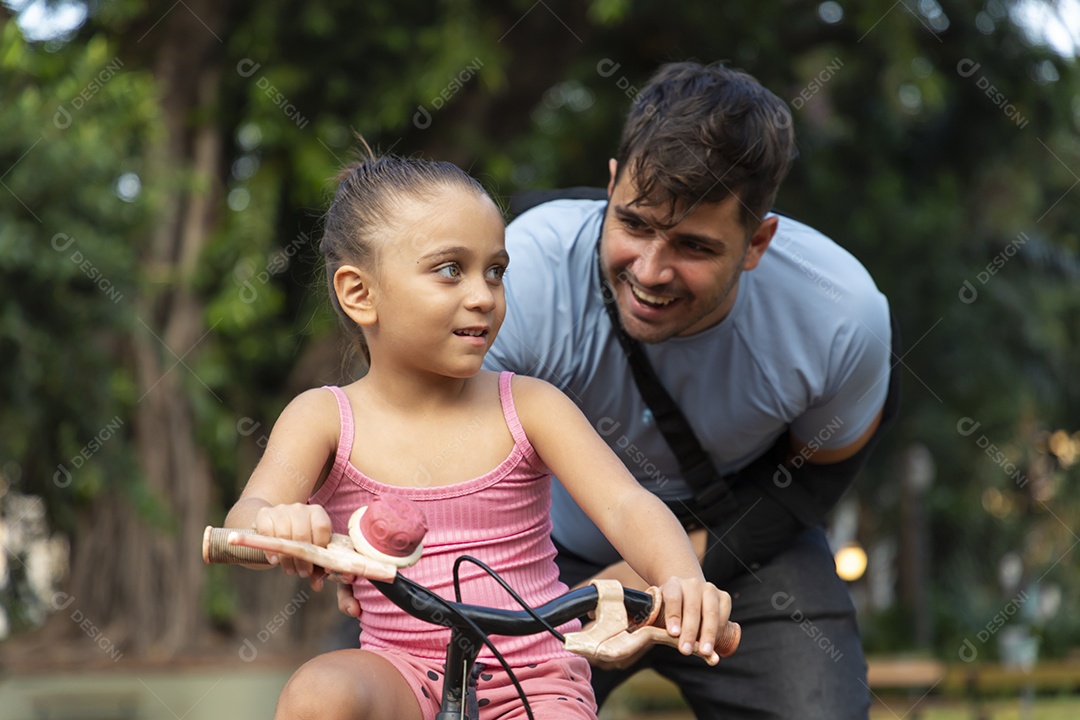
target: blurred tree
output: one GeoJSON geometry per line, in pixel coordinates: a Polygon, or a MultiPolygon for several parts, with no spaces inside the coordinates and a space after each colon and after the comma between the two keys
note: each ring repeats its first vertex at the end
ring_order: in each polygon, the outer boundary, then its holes
{"type": "MultiPolygon", "coordinates": [[[[597,0],[592,3],[466,0],[437,4],[392,2],[240,4],[191,1],[168,8],[129,0],[88,4],[89,18],[70,38],[28,44],[0,6],[0,262],[3,455],[0,464],[15,489],[43,498],[52,525],[72,537],[71,596],[126,652],[171,654],[206,641],[204,591],[214,620],[250,630],[282,604],[272,578],[203,571],[196,551],[201,525],[221,519],[253,467],[274,417],[296,391],[361,371],[342,364],[314,245],[335,170],[356,153],[356,131],[379,149],[447,158],[468,168],[500,196],[524,187],[602,185],[626,108],[659,63],[681,59],[724,60],[749,71],[791,104],[802,155],[780,195],[779,207],[825,231],[862,258],[892,301],[906,337],[904,415],[858,486],[866,541],[899,535],[899,484],[892,467],[901,450],[921,442],[933,452],[940,480],[928,493],[939,648],[949,654],[1003,604],[996,563],[1009,549],[1022,552],[1028,581],[1057,579],[1066,589],[1063,609],[1078,609],[1076,580],[1061,572],[1078,520],[1075,455],[1080,342],[1075,175],[1079,165],[1076,62],[1030,42],[1006,1],[790,5],[597,0]],[[980,424],[969,436],[957,427],[964,417],[980,424]]],[[[910,633],[890,640],[887,625],[870,623],[868,638],[883,648],[910,642],[910,633]]],[[[12,612],[27,597],[9,589],[1,597],[12,612]]],[[[61,616],[59,629],[81,634],[61,616]]]]}

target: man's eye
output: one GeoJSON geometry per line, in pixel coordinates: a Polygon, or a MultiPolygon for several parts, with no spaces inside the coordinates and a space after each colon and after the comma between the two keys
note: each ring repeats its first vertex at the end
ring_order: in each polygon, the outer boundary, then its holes
{"type": "Polygon", "coordinates": [[[461,268],[455,263],[445,265],[437,269],[437,272],[449,278],[457,278],[461,276],[461,268]]]}

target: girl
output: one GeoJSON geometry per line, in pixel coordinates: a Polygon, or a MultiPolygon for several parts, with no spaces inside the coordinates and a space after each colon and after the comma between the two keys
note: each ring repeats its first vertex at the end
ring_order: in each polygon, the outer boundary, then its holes
{"type": "MultiPolygon", "coordinates": [[[[502,278],[508,263],[501,213],[479,184],[452,164],[381,156],[347,168],[328,214],[322,246],[334,309],[369,360],[369,373],[349,386],[308,390],[287,405],[271,434],[265,454],[225,522],[230,527],[253,527],[262,534],[326,545],[332,532],[346,534],[350,513],[382,493],[396,493],[421,504],[429,527],[423,557],[406,575],[451,598],[452,562],[465,552],[490,564],[534,607],[562,594],[549,535],[550,479],[553,472],[636,571],[663,591],[667,628],[685,654],[710,655],[730,611],[730,597],[704,580],[697,558],[678,522],[661,501],[640,487],[568,398],[543,381],[481,370],[481,363],[505,318],[502,278]]],[[[276,718],[383,718],[431,720],[437,712],[448,632],[409,617],[361,579],[352,588],[361,608],[362,648],[332,652],[309,661],[294,674],[279,699],[276,718]]],[[[554,637],[499,638],[498,645],[522,682],[537,718],[595,718],[588,661],[565,652],[554,637]]],[[[485,648],[479,659],[487,666],[477,685],[483,717],[523,717],[523,707],[505,673],[485,648]]],[[[490,578],[468,564],[462,570],[463,601],[492,607],[515,607],[490,578]]],[[[280,556],[280,567],[322,585],[320,569],[280,556]]]]}

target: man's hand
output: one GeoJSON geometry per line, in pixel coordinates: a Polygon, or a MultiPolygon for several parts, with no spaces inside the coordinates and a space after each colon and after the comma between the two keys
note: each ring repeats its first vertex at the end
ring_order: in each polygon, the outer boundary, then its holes
{"type": "Polygon", "coordinates": [[[353,596],[353,588],[351,584],[340,584],[337,589],[337,595],[338,607],[340,611],[350,617],[359,618],[361,609],[359,601],[353,596]]]}
{"type": "MultiPolygon", "coordinates": [[[[731,597],[711,583],[702,583],[698,580],[687,580],[691,585],[684,590],[684,579],[672,578],[661,589],[665,603],[665,615],[657,619],[655,625],[666,628],[672,637],[681,637],[685,630],[687,639],[679,644],[680,652],[687,655],[693,653],[708,657],[716,646],[717,640],[725,634],[731,607],[731,597]],[[694,617],[690,627],[681,620],[685,617],[694,617]],[[706,612],[709,616],[709,625],[706,624],[706,612]]],[[[614,579],[625,587],[645,591],[650,586],[624,560],[604,568],[594,579],[614,579]]],[[[624,669],[634,664],[649,650],[648,646],[633,655],[614,662],[591,660],[592,665],[601,669],[624,669]]],[[[699,561],[704,557],[707,547],[708,531],[703,528],[687,533],[699,561]]],[[[341,594],[339,590],[339,608],[346,613],[341,594]]],[[[594,577],[579,583],[576,587],[588,585],[594,577]]]]}
{"type": "Polygon", "coordinates": [[[587,625],[580,633],[567,634],[567,648],[588,658],[592,666],[604,669],[622,669],[632,666],[655,644],[672,645],[685,654],[696,654],[712,665],[735,652],[741,637],[741,629],[737,623],[729,622],[730,598],[723,592],[699,578],[682,578],[672,577],[661,588],[651,587],[648,592],[658,601],[648,627],[624,628],[627,620],[622,604],[622,588],[617,581],[609,579],[593,581],[600,593],[601,601],[596,621],[587,625]],[[613,585],[618,591],[613,598],[613,585]]]}

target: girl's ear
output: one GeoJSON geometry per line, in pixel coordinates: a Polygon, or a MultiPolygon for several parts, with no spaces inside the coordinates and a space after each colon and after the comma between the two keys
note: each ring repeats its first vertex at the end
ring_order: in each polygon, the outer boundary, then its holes
{"type": "Polygon", "coordinates": [[[366,271],[351,265],[345,265],[338,268],[334,275],[334,289],[340,305],[344,312],[360,326],[373,326],[377,320],[375,290],[372,275],[366,271]]]}

